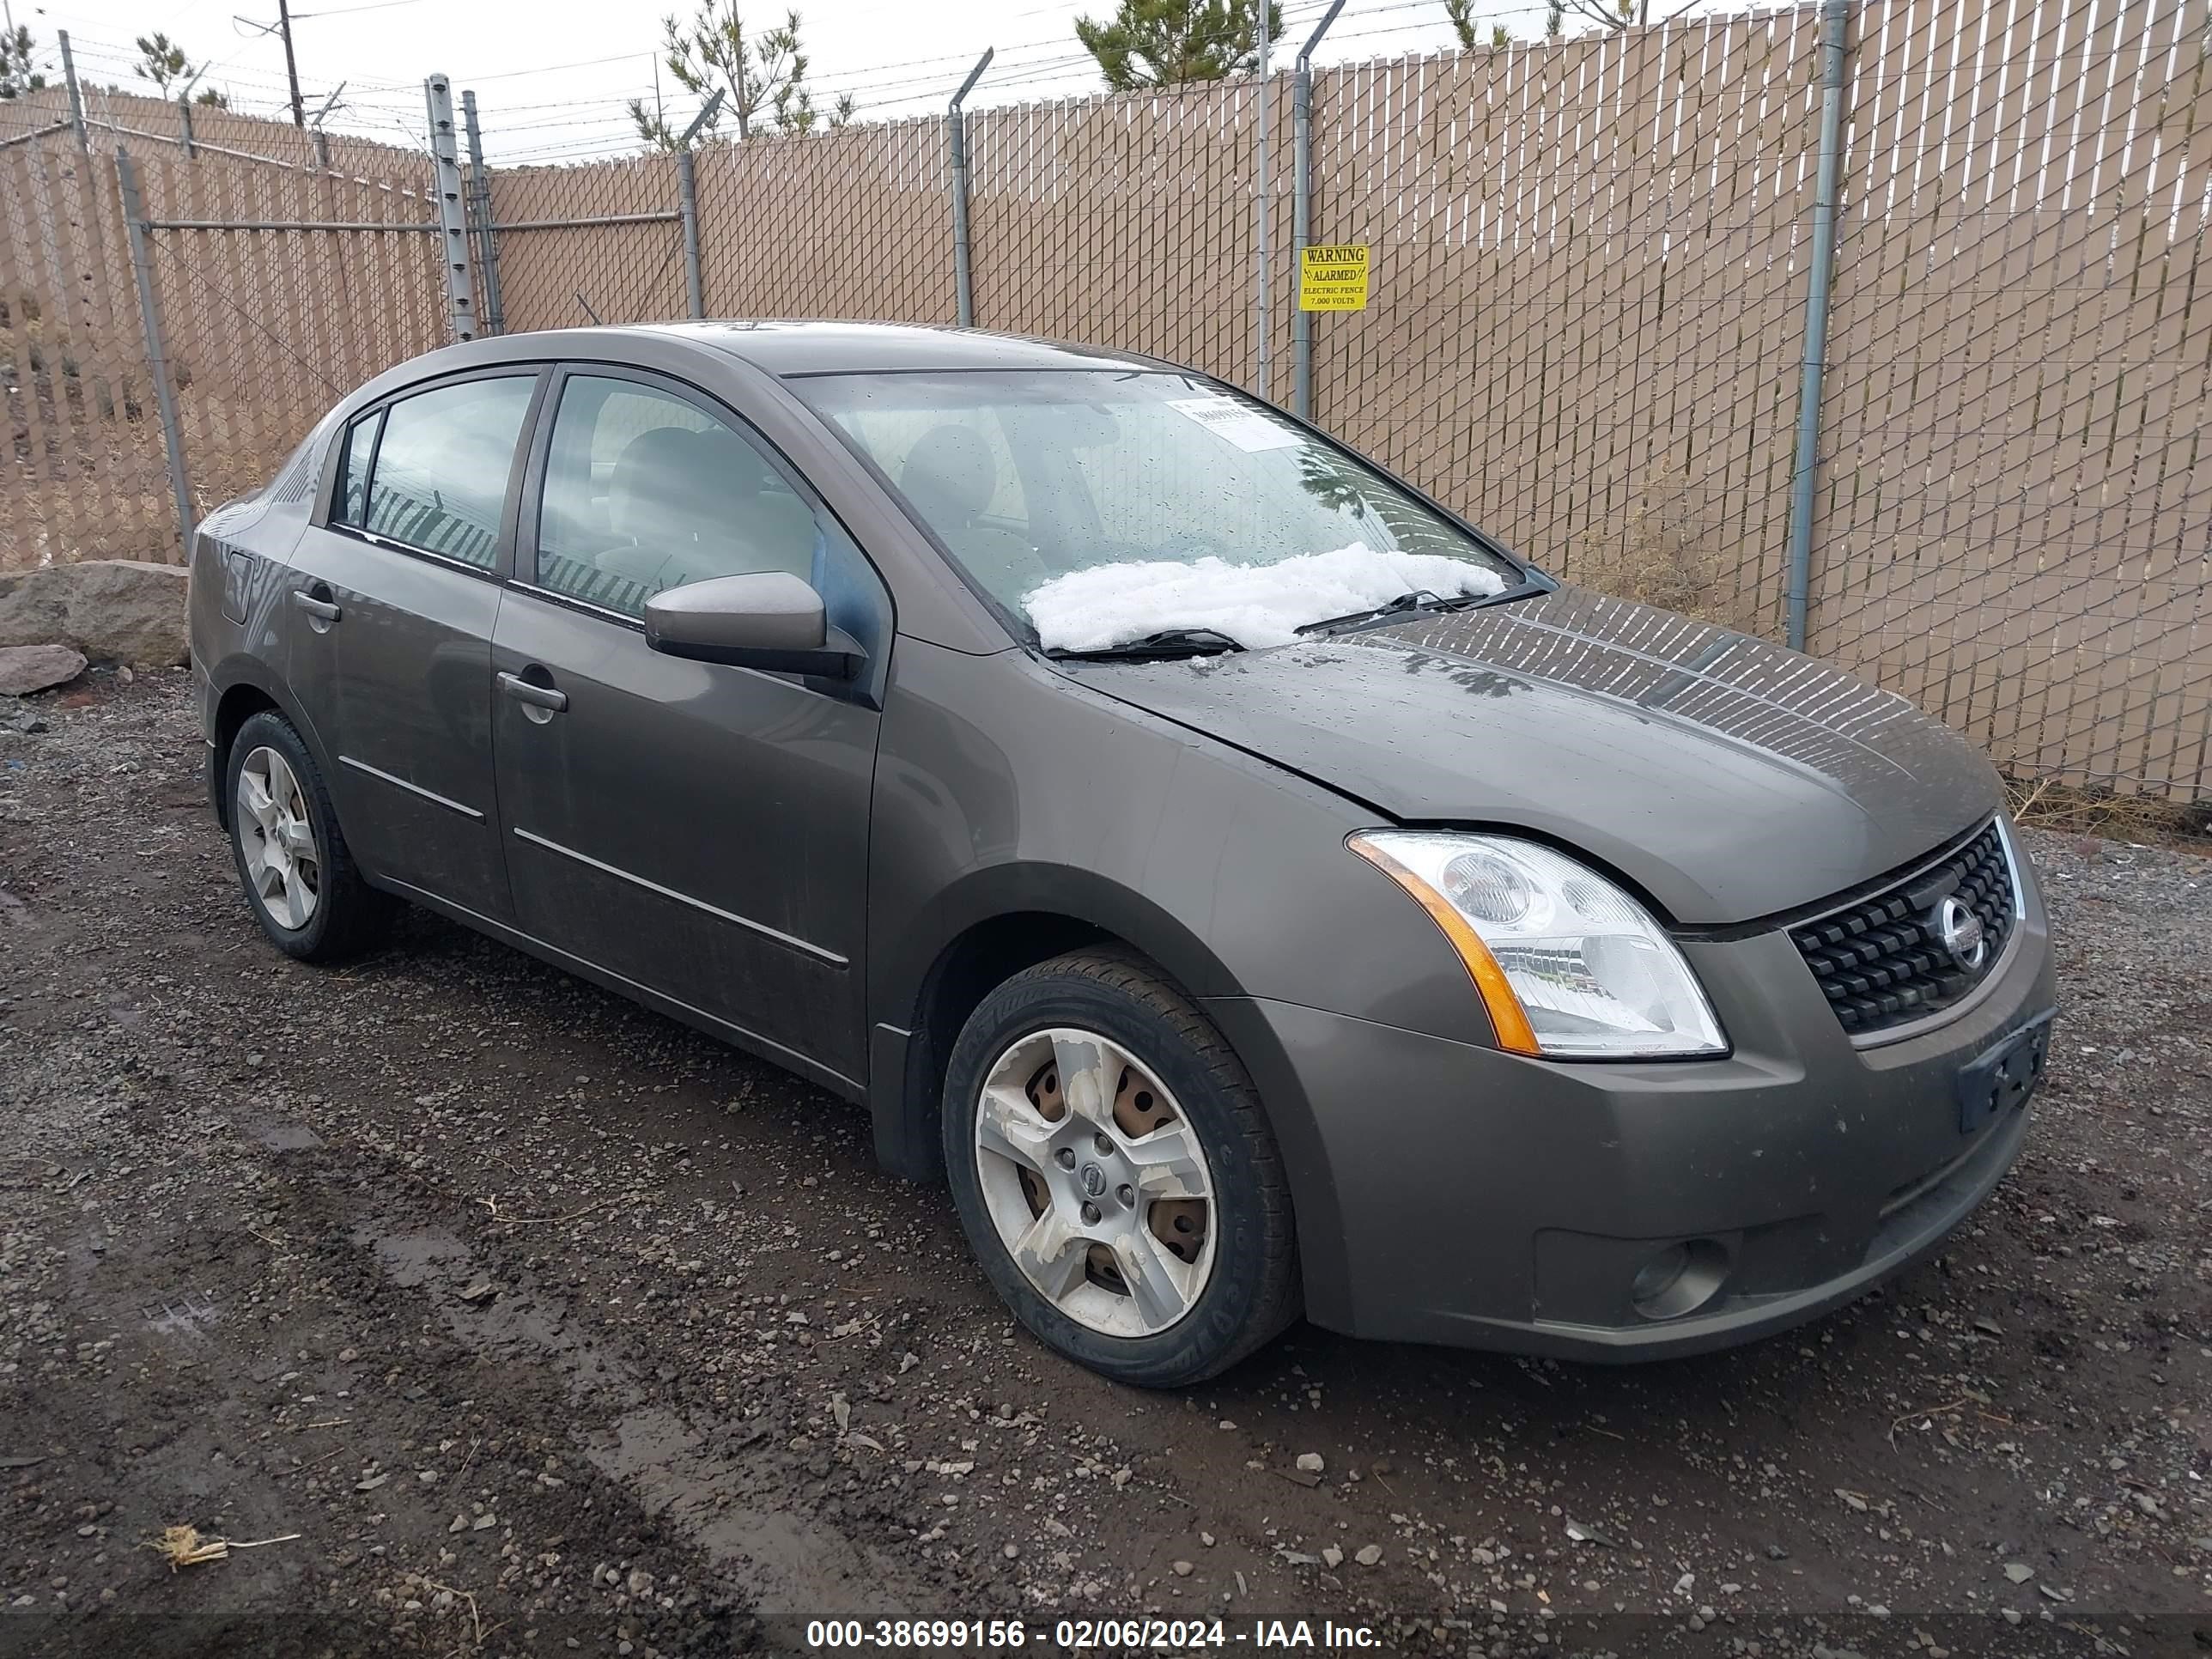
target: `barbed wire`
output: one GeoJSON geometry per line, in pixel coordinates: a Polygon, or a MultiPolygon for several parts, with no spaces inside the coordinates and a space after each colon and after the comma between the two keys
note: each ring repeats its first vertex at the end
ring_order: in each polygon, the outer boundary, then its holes
{"type": "MultiPolygon", "coordinates": [[[[631,79],[629,89],[504,105],[496,96],[480,99],[489,158],[501,165],[572,162],[638,150],[642,142],[628,112],[632,99],[652,101],[665,89],[631,79]]],[[[997,47],[992,69],[971,95],[969,107],[1097,92],[1095,60],[1075,42],[1073,26],[1079,3],[1030,7],[1011,21],[1055,17],[1066,25],[1054,33],[997,47]]],[[[850,96],[859,117],[881,120],[927,113],[975,57],[965,52],[821,71],[808,77],[819,110],[850,96]]],[[[1441,0],[1356,0],[1344,9],[1322,48],[1332,61],[1342,61],[1347,49],[1420,34],[1438,34],[1443,51],[1455,47],[1441,0]]],[[[413,148],[426,141],[413,83],[349,76],[326,130],[388,142],[394,133],[413,148]]],[[[73,52],[97,76],[108,76],[117,91],[151,96],[151,84],[133,75],[142,54],[106,33],[108,23],[48,12],[49,20],[71,26],[73,52]]],[[[222,68],[213,75],[237,112],[283,112],[291,101],[289,82],[263,70],[222,68]]],[[[659,52],[642,50],[454,77],[459,86],[499,85],[623,64],[653,64],[659,52]]],[[[1285,63],[1301,43],[1305,26],[1325,12],[1328,0],[1297,0],[1284,8],[1280,59],[1285,63]]],[[[1486,8],[1476,29],[1547,17],[1548,4],[1536,3],[1486,8]]],[[[339,82],[308,76],[301,83],[306,100],[317,105],[339,88],[339,82]]],[[[408,3],[412,0],[362,0],[319,15],[408,3]]],[[[1761,6],[1754,0],[1751,9],[1791,9],[1786,0],[1761,6]]],[[[670,106],[687,109],[697,101],[687,94],[670,106]]],[[[842,22],[870,14],[841,14],[842,22]]]]}

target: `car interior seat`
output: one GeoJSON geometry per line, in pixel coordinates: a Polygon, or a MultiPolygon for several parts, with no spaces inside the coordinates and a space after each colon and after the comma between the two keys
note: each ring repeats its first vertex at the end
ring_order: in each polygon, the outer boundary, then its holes
{"type": "Polygon", "coordinates": [[[1029,591],[1050,574],[1029,541],[1013,532],[975,522],[998,493],[999,468],[982,434],[971,427],[946,422],[931,428],[913,443],[901,468],[899,487],[950,550],[980,581],[1002,596],[1029,591]]]}

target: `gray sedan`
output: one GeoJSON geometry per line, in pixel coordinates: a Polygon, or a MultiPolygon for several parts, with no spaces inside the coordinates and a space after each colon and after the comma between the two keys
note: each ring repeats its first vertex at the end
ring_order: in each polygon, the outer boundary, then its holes
{"type": "Polygon", "coordinates": [[[1232,1364],[1299,1316],[1360,1335],[1618,1360],[1703,1350],[1789,1327],[1849,1299],[1938,1246],[2016,1157],[2047,1050],[2055,987],[2045,915],[1985,761],[1902,700],[1759,639],[1563,586],[1319,431],[1193,371],[1125,354],[957,331],[866,325],[759,323],[581,330],[477,340],[393,368],[332,409],[264,489],[209,517],[192,549],[191,622],[212,797],[259,926],[292,957],[327,962],[374,945],[401,900],[430,908],[769,1059],[866,1108],[884,1166],[948,1188],[985,1273],[1026,1328],[1064,1355],[1131,1383],[1187,1384],[1232,1364]]]}

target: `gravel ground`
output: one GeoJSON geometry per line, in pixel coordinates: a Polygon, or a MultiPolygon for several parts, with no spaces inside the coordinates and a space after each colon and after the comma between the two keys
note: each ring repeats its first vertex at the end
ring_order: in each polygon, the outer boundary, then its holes
{"type": "Polygon", "coordinates": [[[860,1114],[779,1073],[438,920],[411,915],[392,949],[341,972],[293,965],[258,938],[200,793],[200,750],[183,675],[163,673],[0,711],[0,1650],[44,1653],[706,1653],[798,1647],[808,1615],[1105,1617],[1218,1618],[1231,1648],[1271,1617],[1368,1626],[1384,1650],[1461,1654],[2167,1653],[2212,1647],[2211,1329],[2212,862],[2188,853],[2031,835],[2060,936],[2065,998],[2053,1072],[2019,1169],[1941,1258],[1845,1312],[1747,1351],[1622,1371],[1358,1343],[1304,1328],[1219,1382],[1180,1396],[1121,1391],[1051,1359],[1016,1331],[975,1270],[943,1196],[873,1173],[860,1114]],[[173,1571],[149,1541],[181,1523],[242,1547],[173,1571]]]}

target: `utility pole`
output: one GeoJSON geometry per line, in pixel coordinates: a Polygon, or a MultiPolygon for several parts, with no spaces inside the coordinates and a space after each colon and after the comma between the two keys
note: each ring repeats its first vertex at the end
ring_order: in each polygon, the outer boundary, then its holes
{"type": "Polygon", "coordinates": [[[289,9],[289,0],[278,0],[279,27],[283,45],[292,113],[295,127],[304,130],[307,125],[296,65],[289,9]]]}
{"type": "Polygon", "coordinates": [[[444,74],[434,74],[425,82],[431,149],[434,155],[439,226],[444,252],[449,319],[454,340],[465,342],[476,338],[479,333],[468,246],[468,234],[455,119],[449,79],[444,74]]]}

